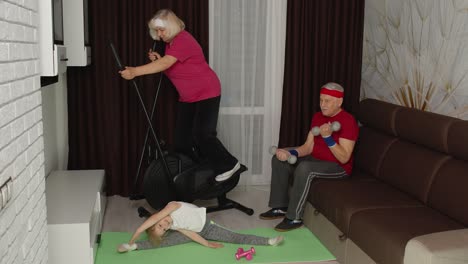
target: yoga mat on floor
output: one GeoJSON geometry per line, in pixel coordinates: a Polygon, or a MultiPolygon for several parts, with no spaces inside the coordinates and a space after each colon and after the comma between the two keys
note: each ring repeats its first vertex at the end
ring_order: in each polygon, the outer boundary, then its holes
{"type": "Polygon", "coordinates": [[[119,244],[128,242],[131,236],[131,233],[105,232],[101,234],[101,241],[97,253],[95,264],[149,264],[160,263],[183,264],[199,263],[208,264],[233,263],[283,263],[306,262],[335,260],[335,258],[307,228],[303,227],[298,229],[287,232],[276,232],[275,230],[267,228],[261,228],[239,231],[240,233],[253,234],[261,236],[272,237],[283,235],[285,239],[281,245],[277,246],[255,246],[256,253],[251,261],[244,259],[236,260],[234,256],[240,246],[245,250],[250,249],[251,245],[241,245],[225,243],[223,248],[213,249],[202,246],[194,242],[170,247],[145,250],[138,250],[126,253],[119,253],[115,250],[119,244]]]}

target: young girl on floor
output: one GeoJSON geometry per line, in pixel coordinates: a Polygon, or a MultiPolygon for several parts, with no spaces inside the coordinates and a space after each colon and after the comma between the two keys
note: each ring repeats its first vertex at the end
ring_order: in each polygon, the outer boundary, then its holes
{"type": "Polygon", "coordinates": [[[204,246],[212,248],[218,248],[223,247],[223,244],[211,241],[225,242],[238,244],[259,245],[270,245],[275,246],[279,244],[283,241],[283,237],[279,236],[272,238],[263,237],[245,234],[240,234],[227,229],[209,220],[206,215],[206,208],[183,202],[176,202],[174,201],[167,204],[165,208],[149,217],[135,232],[129,242],[124,244],[119,245],[117,250],[122,253],[138,249],[147,249],[161,247],[171,246],[194,241],[204,246]],[[143,231],[148,233],[149,241],[136,241],[143,231]],[[171,232],[167,235],[165,235],[168,230],[175,230],[179,232],[171,232]]]}

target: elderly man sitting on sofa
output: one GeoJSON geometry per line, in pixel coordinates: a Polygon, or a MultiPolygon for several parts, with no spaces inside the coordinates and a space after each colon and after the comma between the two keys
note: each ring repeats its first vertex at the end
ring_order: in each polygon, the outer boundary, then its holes
{"type": "Polygon", "coordinates": [[[285,217],[274,229],[278,231],[287,231],[303,226],[302,218],[311,182],[315,178],[344,178],[351,174],[353,162],[353,149],[358,136],[358,126],[354,117],[341,108],[343,100],[344,90],[342,86],[336,83],[327,83],[320,90],[320,105],[321,111],[314,114],[311,124],[311,129],[304,144],[300,146],[286,149],[277,149],[272,161],[272,175],[269,205],[272,209],[264,213],[260,214],[260,218],[267,220],[285,217]],[[299,158],[298,164],[289,164],[285,162],[291,154],[299,158]],[[288,193],[290,173],[294,173],[294,181],[290,197],[288,193]],[[340,125],[331,125],[335,122],[340,125]]]}

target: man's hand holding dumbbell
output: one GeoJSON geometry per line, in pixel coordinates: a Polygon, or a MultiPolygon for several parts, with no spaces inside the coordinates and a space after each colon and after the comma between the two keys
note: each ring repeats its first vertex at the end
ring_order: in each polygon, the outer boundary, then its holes
{"type": "Polygon", "coordinates": [[[336,143],[331,136],[333,132],[338,131],[340,130],[341,126],[339,122],[335,121],[332,123],[325,123],[318,127],[317,126],[313,127],[311,131],[314,136],[316,136],[321,135],[324,140],[328,146],[328,147],[332,147],[336,145],[336,143]]]}
{"type": "Polygon", "coordinates": [[[289,150],[285,149],[280,149],[275,146],[271,146],[269,151],[271,155],[276,155],[277,159],[281,161],[288,161],[289,164],[295,164],[297,160],[298,153],[297,151],[293,149],[289,150]]]}

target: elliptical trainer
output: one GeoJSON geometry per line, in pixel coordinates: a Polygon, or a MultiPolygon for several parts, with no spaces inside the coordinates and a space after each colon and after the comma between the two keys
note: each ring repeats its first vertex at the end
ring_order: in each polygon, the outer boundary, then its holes
{"type": "MultiPolygon", "coordinates": [[[[131,80],[148,123],[149,127],[147,136],[150,130],[154,139],[158,154],[146,170],[143,181],[143,194],[149,204],[156,210],[162,209],[169,202],[175,200],[190,202],[199,199],[204,200],[216,198],[219,204],[215,206],[207,207],[207,212],[211,212],[235,208],[249,215],[253,215],[253,209],[246,207],[239,203],[227,198],[226,193],[233,189],[238,183],[240,178],[241,173],[247,170],[246,165],[241,165],[241,167],[232,177],[225,181],[219,182],[215,181],[214,172],[210,167],[207,161],[196,162],[183,154],[179,153],[175,153],[163,152],[162,148],[151,121],[160,87],[160,82],[158,86],[152,111],[151,116],[149,116],[135,80],[131,80]]],[[[109,43],[119,70],[124,69],[113,43],[109,43]]],[[[140,217],[148,217],[150,214],[145,208],[141,207],[137,209],[140,217]]],[[[134,182],[135,188],[138,181],[139,172],[134,182]]],[[[145,145],[147,140],[146,136],[145,145]]]]}

